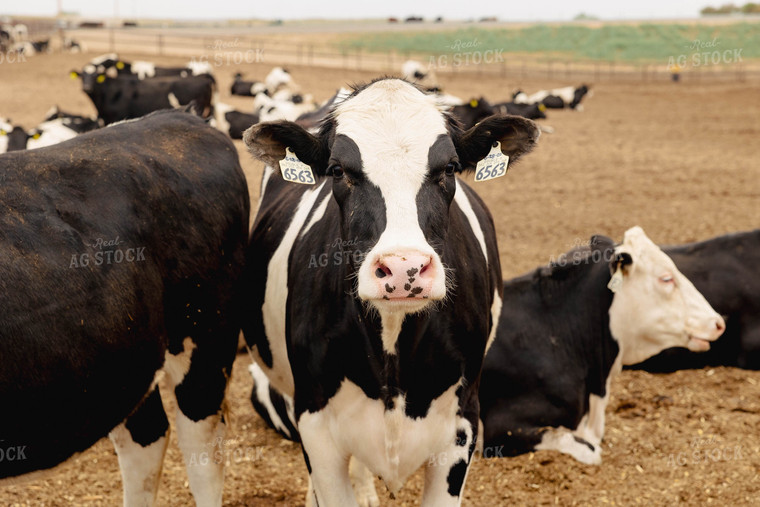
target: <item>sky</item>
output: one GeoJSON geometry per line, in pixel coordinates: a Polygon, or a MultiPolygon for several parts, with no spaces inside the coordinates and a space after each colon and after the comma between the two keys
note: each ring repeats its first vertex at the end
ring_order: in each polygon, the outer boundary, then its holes
{"type": "Polygon", "coordinates": [[[416,15],[430,19],[441,16],[449,20],[464,20],[492,16],[504,21],[554,21],[571,20],[581,12],[606,20],[621,19],[657,19],[698,17],[700,9],[708,5],[720,5],[727,0],[640,0],[624,2],[612,0],[508,0],[480,2],[468,0],[441,1],[377,0],[368,2],[359,0],[318,1],[314,0],[280,1],[274,0],[202,0],[197,2],[190,0],[31,0],[27,1],[1,0],[0,15],[55,15],[60,1],[64,12],[75,12],[88,17],[112,17],[118,11],[118,17],[177,19],[293,19],[316,18],[341,19],[404,17],[416,15]]]}

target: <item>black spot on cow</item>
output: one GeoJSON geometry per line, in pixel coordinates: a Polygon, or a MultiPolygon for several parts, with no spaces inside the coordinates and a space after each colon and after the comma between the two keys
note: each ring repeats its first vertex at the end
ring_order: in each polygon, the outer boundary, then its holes
{"type": "Polygon", "coordinates": [[[460,459],[456,464],[452,466],[447,477],[448,487],[448,493],[452,496],[459,496],[463,486],[467,471],[468,466],[466,460],[460,459]]]}

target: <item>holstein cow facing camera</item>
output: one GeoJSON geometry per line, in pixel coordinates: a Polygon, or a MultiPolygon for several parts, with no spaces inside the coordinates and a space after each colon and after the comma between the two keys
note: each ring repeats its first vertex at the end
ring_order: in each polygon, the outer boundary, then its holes
{"type": "Polygon", "coordinates": [[[352,456],[385,482],[391,494],[397,492],[412,473],[424,464],[426,477],[423,505],[459,505],[478,429],[477,387],[482,361],[500,311],[502,283],[493,219],[480,198],[455,175],[473,169],[497,141],[513,161],[532,149],[540,133],[530,120],[506,116],[494,117],[465,132],[436,106],[436,99],[401,79],[381,79],[361,87],[336,107],[315,136],[292,122],[259,123],[243,135],[252,155],[266,163],[259,206],[246,259],[249,315],[243,333],[262,369],[278,391],[294,396],[294,412],[311,481],[310,498],[322,506],[357,505],[349,476],[349,460],[352,456]],[[286,166],[312,185],[289,183],[275,168],[289,149],[314,172],[286,166]],[[437,466],[429,458],[443,452],[451,459],[437,466]]]}
{"type": "Polygon", "coordinates": [[[669,347],[684,347],[694,351],[704,351],[726,329],[723,320],[668,257],[637,226],[626,232],[623,243],[616,247],[608,237],[592,236],[589,248],[569,252],[556,263],[504,283],[503,307],[495,340],[485,359],[480,386],[481,419],[483,424],[483,456],[488,457],[512,456],[536,450],[549,449],[569,454],[585,464],[601,463],[601,447],[611,378],[619,372],[623,364],[637,363],[669,347]]]}
{"type": "Polygon", "coordinates": [[[0,459],[0,480],[54,467],[109,434],[116,448],[124,485],[124,505],[154,505],[168,439],[169,425],[157,385],[162,373],[176,399],[176,431],[187,467],[190,488],[198,506],[221,506],[223,461],[198,459],[218,452],[224,429],[222,404],[236,351],[240,327],[240,288],[248,232],[249,198],[245,179],[232,141],[190,114],[169,111],[87,133],[55,146],[0,155],[0,284],[0,399],[9,410],[0,419],[1,448],[15,451],[14,459],[0,459]]]}
{"type": "Polygon", "coordinates": [[[720,340],[707,352],[698,354],[681,348],[669,349],[634,367],[652,372],[670,372],[685,368],[702,368],[709,365],[721,365],[760,370],[760,279],[757,275],[757,270],[760,265],[760,228],[755,230],[724,235],[704,241],[676,246],[663,247],[664,251],[674,260],[679,270],[688,277],[716,310],[726,318],[726,330],[720,340]]]}

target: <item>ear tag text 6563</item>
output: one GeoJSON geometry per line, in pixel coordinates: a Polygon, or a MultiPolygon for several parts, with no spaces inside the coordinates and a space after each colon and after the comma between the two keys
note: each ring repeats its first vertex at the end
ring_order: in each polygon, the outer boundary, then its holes
{"type": "Polygon", "coordinates": [[[300,161],[294,152],[290,148],[286,148],[286,153],[285,157],[279,161],[282,176],[287,181],[303,184],[314,184],[315,180],[310,166],[300,161]]]}
{"type": "Polygon", "coordinates": [[[475,181],[485,181],[506,175],[508,170],[509,157],[502,153],[500,142],[496,141],[489,153],[481,160],[476,164],[476,170],[475,181]]]}

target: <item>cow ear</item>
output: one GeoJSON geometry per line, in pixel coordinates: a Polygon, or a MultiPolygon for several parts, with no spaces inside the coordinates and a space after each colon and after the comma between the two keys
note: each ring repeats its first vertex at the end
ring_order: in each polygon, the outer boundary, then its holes
{"type": "Polygon", "coordinates": [[[474,170],[476,164],[488,154],[491,148],[497,141],[501,143],[501,151],[510,158],[510,164],[533,149],[540,135],[540,128],[532,121],[521,117],[508,115],[495,115],[485,119],[459,136],[454,136],[455,145],[463,170],[474,170]]]}
{"type": "Polygon", "coordinates": [[[319,139],[294,122],[286,121],[261,122],[244,131],[243,140],[252,156],[277,169],[279,161],[285,158],[286,148],[290,148],[300,160],[310,166],[317,175],[325,175],[329,154],[319,139]]]}
{"type": "Polygon", "coordinates": [[[623,275],[629,274],[633,266],[633,260],[631,254],[627,252],[623,251],[617,251],[613,257],[610,262],[609,267],[611,275],[614,275],[620,269],[623,275]]]}

